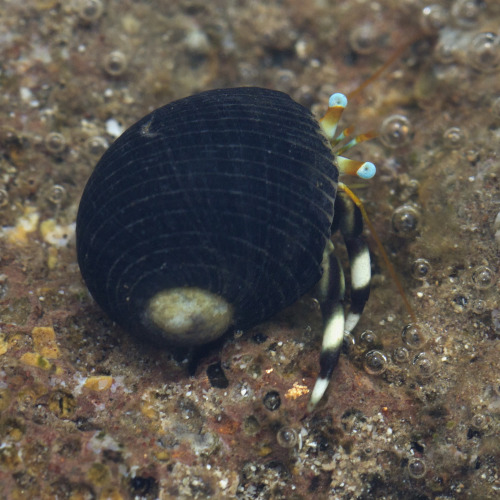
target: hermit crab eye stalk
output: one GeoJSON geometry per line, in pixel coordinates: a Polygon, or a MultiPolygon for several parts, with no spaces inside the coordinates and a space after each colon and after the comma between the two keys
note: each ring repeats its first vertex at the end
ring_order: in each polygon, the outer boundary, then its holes
{"type": "Polygon", "coordinates": [[[343,157],[342,154],[356,145],[367,140],[374,138],[376,134],[372,131],[358,135],[342,146],[338,147],[339,144],[353,133],[353,127],[346,128],[340,134],[336,136],[337,127],[348,101],[346,95],[339,93],[335,93],[330,96],[328,109],[324,116],[320,121],[320,126],[327,137],[330,141],[336,155],[340,174],[347,175],[357,176],[364,179],[370,179],[376,174],[376,168],[374,164],[370,162],[360,162],[343,157]]]}
{"type": "Polygon", "coordinates": [[[333,141],[335,136],[336,130],[341,117],[344,110],[347,105],[347,100],[346,96],[340,93],[336,93],[331,95],[329,101],[329,106],[327,111],[323,118],[320,120],[320,124],[323,131],[326,135],[329,140],[333,141]]]}

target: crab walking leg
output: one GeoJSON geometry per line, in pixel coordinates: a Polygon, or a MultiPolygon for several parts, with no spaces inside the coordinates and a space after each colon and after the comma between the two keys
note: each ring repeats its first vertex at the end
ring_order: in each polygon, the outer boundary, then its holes
{"type": "Polygon", "coordinates": [[[311,412],[323,396],[328,386],[332,373],[338,362],[345,333],[350,333],[358,322],[369,296],[371,275],[370,257],[368,248],[362,235],[363,227],[363,218],[360,210],[347,193],[342,190],[343,184],[339,182],[339,189],[335,202],[335,215],[332,225],[332,233],[339,229],[343,237],[348,253],[351,270],[351,301],[350,310],[345,320],[342,303],[345,292],[345,278],[340,264],[334,253],[333,243],[329,241],[324,251],[322,263],[323,274],[318,286],[318,295],[325,324],[320,359],[320,371],[314,387],[306,411],[311,412]]]}
{"type": "Polygon", "coordinates": [[[320,372],[314,386],[307,408],[308,412],[312,411],[321,399],[327,388],[334,369],[338,362],[344,335],[344,313],[342,302],[345,292],[345,279],[340,263],[334,252],[333,242],[329,241],[324,251],[322,264],[323,274],[317,289],[318,296],[324,321],[324,329],[322,347],[320,357],[320,372]]]}
{"type": "Polygon", "coordinates": [[[371,267],[369,250],[362,235],[363,227],[363,218],[360,210],[347,193],[342,190],[342,184],[340,184],[335,203],[335,215],[334,224],[338,226],[331,229],[339,229],[344,239],[348,254],[351,272],[351,292],[350,309],[345,322],[345,330],[348,334],[354,329],[360,318],[370,293],[371,267]]]}

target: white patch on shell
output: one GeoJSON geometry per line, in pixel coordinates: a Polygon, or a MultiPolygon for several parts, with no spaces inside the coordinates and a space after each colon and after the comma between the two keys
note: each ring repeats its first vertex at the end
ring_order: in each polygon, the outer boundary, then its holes
{"type": "Polygon", "coordinates": [[[146,309],[146,315],[156,326],[162,330],[165,340],[185,344],[203,344],[216,339],[226,332],[232,323],[233,315],[233,307],[221,297],[208,291],[193,287],[182,287],[159,292],[150,300],[146,309]]]}

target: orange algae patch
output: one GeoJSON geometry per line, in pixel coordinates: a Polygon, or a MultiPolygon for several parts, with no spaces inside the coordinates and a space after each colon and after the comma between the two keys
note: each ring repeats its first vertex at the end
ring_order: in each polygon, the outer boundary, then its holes
{"type": "Polygon", "coordinates": [[[84,385],[87,388],[94,391],[104,391],[109,389],[112,385],[113,381],[113,377],[109,376],[92,376],[87,378],[84,385]]]}
{"type": "Polygon", "coordinates": [[[8,349],[8,344],[4,336],[0,334],[0,355],[2,355],[6,353],[8,349]]]}
{"type": "Polygon", "coordinates": [[[53,366],[48,359],[42,356],[38,353],[32,352],[27,352],[21,356],[20,361],[25,364],[31,366],[43,369],[44,370],[51,370],[53,366]]]}
{"type": "Polygon", "coordinates": [[[31,332],[34,344],[35,350],[39,353],[46,358],[51,359],[55,359],[59,357],[60,353],[59,349],[56,342],[55,332],[52,327],[35,327],[31,332]]]}
{"type": "Polygon", "coordinates": [[[285,398],[288,399],[294,400],[310,392],[309,388],[305,385],[300,384],[296,382],[285,394],[285,398]]]}

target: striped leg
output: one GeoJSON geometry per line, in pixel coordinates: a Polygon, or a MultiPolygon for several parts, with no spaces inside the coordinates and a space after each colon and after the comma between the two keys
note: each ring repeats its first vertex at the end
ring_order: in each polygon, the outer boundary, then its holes
{"type": "Polygon", "coordinates": [[[307,410],[312,411],[325,392],[334,369],[338,361],[342,345],[344,333],[344,312],[342,304],[345,291],[345,279],[340,263],[334,253],[333,243],[329,241],[324,251],[322,264],[323,274],[318,286],[318,296],[324,321],[324,329],[322,347],[320,357],[320,371],[311,395],[307,410]]]}
{"type": "Polygon", "coordinates": [[[337,365],[345,332],[349,334],[358,322],[369,295],[371,274],[370,257],[368,248],[362,236],[363,224],[361,212],[346,193],[338,191],[335,203],[335,216],[332,226],[332,233],[339,228],[344,239],[348,253],[351,270],[351,301],[350,310],[345,321],[342,303],[345,291],[345,278],[340,264],[334,253],[333,243],[329,242],[324,251],[322,264],[323,274],[318,286],[318,295],[324,320],[324,329],[322,347],[320,358],[320,371],[311,395],[307,408],[308,412],[312,411],[321,399],[327,388],[334,369],[337,365]]]}
{"type": "Polygon", "coordinates": [[[332,231],[338,228],[344,239],[348,254],[351,272],[351,294],[350,309],[345,322],[345,332],[350,333],[355,327],[359,320],[369,296],[370,290],[371,271],[370,256],[368,248],[362,235],[363,227],[363,218],[360,210],[351,199],[349,195],[339,189],[335,202],[335,217],[333,222],[332,231]]]}

